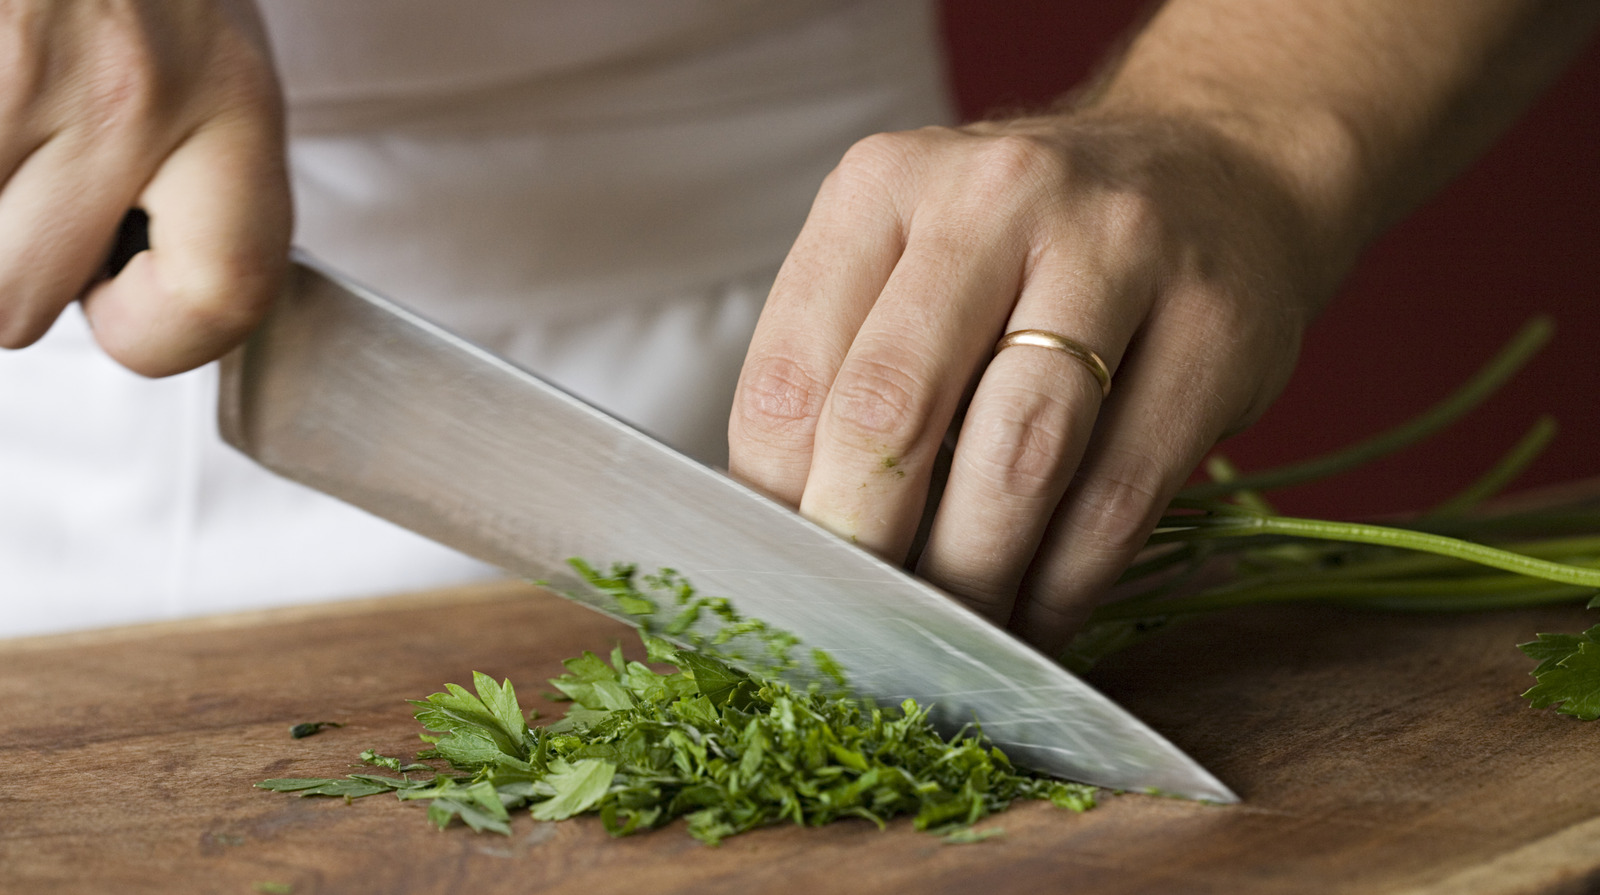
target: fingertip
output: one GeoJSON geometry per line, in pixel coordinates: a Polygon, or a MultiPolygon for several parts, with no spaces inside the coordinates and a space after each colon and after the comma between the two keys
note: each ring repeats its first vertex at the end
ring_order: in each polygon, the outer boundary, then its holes
{"type": "Polygon", "coordinates": [[[1090,603],[1044,604],[1029,601],[1019,602],[1008,626],[1017,636],[1036,647],[1047,656],[1055,657],[1064,651],[1078,631],[1082,629],[1089,618],[1093,608],[1090,603]]]}

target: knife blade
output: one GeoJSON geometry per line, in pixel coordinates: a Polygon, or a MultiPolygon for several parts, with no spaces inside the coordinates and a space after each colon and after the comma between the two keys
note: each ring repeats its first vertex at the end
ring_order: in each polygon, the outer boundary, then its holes
{"type": "Polygon", "coordinates": [[[344,278],[298,251],[284,292],[262,327],[223,361],[217,421],[225,440],[269,469],[599,609],[606,606],[566,562],[571,557],[677,570],[704,593],[725,597],[742,615],[761,620],[833,655],[857,691],[891,704],[914,697],[946,734],[972,720],[1018,764],[1070,779],[1123,790],[1152,791],[1218,802],[1238,801],[1228,787],[1146,725],[1049,659],[911,575],[499,357],[344,278]]]}

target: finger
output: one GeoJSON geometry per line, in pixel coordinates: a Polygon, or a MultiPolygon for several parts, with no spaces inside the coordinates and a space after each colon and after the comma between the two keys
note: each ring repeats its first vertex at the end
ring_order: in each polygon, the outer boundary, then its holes
{"type": "Polygon", "coordinates": [[[901,256],[906,241],[901,216],[877,183],[868,182],[844,165],[826,180],[795,244],[781,268],[757,324],[738,383],[729,428],[730,474],[791,506],[798,506],[810,471],[817,420],[830,387],[854,337],[901,256]]]}
{"type": "MultiPolygon", "coordinates": [[[[964,420],[941,503],[934,519],[918,572],[1001,624],[1009,618],[1017,590],[1087,445],[1103,399],[1101,384],[1085,362],[1061,351],[1035,345],[1016,345],[996,353],[983,373],[964,420]]],[[[1005,328],[1009,332],[1033,328],[1059,334],[1090,348],[1113,370],[1151,302],[1152,286],[1142,279],[1112,285],[1105,277],[1069,266],[1078,253],[1058,254],[1028,282],[1005,328]]]]}
{"type": "Polygon", "coordinates": [[[1096,597],[1110,586],[1141,549],[1165,507],[1209,449],[1242,414],[1241,382],[1227,382],[1212,354],[1230,342],[1227,328],[1194,314],[1167,310],[1152,316],[1125,357],[1113,394],[1109,398],[1082,462],[1046,534],[1034,565],[1029,569],[1010,623],[1013,630],[1051,654],[1059,651],[1088,614],[1096,597]]]}
{"type": "Polygon", "coordinates": [[[0,347],[23,348],[41,338],[68,304],[82,294],[97,273],[106,247],[139,185],[136,163],[113,153],[82,134],[63,134],[43,144],[15,169],[0,195],[0,245],[6,246],[6,256],[0,259],[0,347]]]}
{"type": "Polygon", "coordinates": [[[804,515],[896,562],[907,552],[920,519],[938,449],[963,394],[991,348],[1015,300],[1026,249],[1016,232],[992,234],[988,246],[974,244],[961,222],[970,216],[936,212],[926,215],[929,225],[912,231],[904,253],[836,374],[818,422],[813,463],[799,508],[804,515]]]}
{"type": "Polygon", "coordinates": [[[150,251],[138,255],[116,278],[97,285],[83,301],[97,340],[108,354],[128,368],[147,376],[163,376],[189,369],[218,357],[238,342],[263,315],[277,292],[286,268],[292,221],[282,134],[275,115],[237,115],[209,121],[169,154],[138,199],[150,216],[150,251]]]}

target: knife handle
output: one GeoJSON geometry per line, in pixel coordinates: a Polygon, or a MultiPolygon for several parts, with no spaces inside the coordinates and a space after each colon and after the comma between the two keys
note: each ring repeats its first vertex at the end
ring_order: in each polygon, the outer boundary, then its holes
{"type": "Polygon", "coordinates": [[[133,208],[126,214],[119,227],[101,271],[101,279],[110,279],[118,275],[131,259],[137,254],[150,248],[148,229],[149,216],[143,209],[133,208]]]}

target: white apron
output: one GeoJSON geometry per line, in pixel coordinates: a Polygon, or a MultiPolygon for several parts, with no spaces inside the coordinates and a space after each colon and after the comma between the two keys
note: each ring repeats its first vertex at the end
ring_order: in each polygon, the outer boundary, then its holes
{"type": "MultiPolygon", "coordinates": [[[[732,387],[762,300],[822,178],[855,138],[948,120],[931,4],[918,0],[261,0],[288,95],[298,243],[331,264],[488,348],[517,360],[708,462],[722,463],[732,387]]],[[[75,306],[36,347],[0,355],[0,636],[434,587],[493,574],[493,569],[263,471],[217,440],[214,367],[156,382],[128,374],[98,352],[75,306]]]]}

